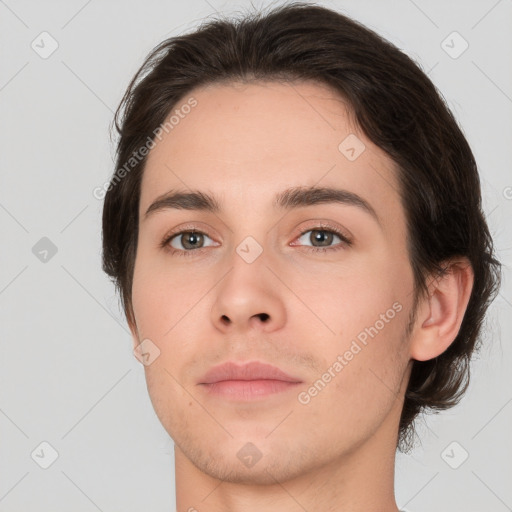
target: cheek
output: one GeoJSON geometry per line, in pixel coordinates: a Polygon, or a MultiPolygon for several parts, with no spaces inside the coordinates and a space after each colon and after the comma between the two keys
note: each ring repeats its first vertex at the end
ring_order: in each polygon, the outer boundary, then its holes
{"type": "Polygon", "coordinates": [[[142,251],[137,258],[134,273],[132,292],[132,301],[135,316],[141,337],[164,341],[172,336],[172,332],[178,325],[191,311],[208,289],[204,280],[193,278],[186,272],[176,272],[164,258],[148,258],[142,251]],[[167,264],[163,266],[162,261],[167,264]]]}
{"type": "MultiPolygon", "coordinates": [[[[330,330],[331,334],[315,321],[316,330],[315,356],[322,362],[324,369],[336,375],[332,380],[331,396],[325,395],[326,407],[331,400],[344,402],[349,410],[359,410],[358,403],[368,403],[368,407],[375,413],[383,407],[388,407],[393,395],[389,390],[397,391],[402,371],[408,360],[408,354],[403,338],[403,334],[407,325],[410,303],[409,282],[412,278],[407,269],[396,264],[394,259],[385,255],[379,258],[358,259],[358,264],[329,275],[315,277],[315,286],[303,286],[300,292],[307,300],[307,304],[330,330]],[[318,335],[321,328],[326,335],[318,335]]],[[[310,326],[311,316],[294,318],[310,336],[315,336],[310,326]]],[[[364,415],[364,410],[357,413],[364,415]]]]}
{"type": "Polygon", "coordinates": [[[328,417],[330,421],[325,421],[322,434],[326,438],[339,441],[340,445],[347,443],[351,445],[360,439],[370,436],[394,407],[401,407],[401,401],[396,399],[399,393],[404,371],[408,361],[408,353],[403,342],[403,334],[407,321],[407,309],[397,301],[392,302],[360,292],[359,298],[348,302],[343,310],[330,321],[333,326],[337,320],[337,337],[319,337],[315,349],[317,359],[323,361],[323,373],[318,375],[305,391],[307,396],[301,398],[312,400],[304,410],[308,418],[328,417]],[[340,431],[344,438],[340,440],[340,431]]]}
{"type": "MultiPolygon", "coordinates": [[[[405,302],[409,292],[409,282],[411,278],[405,265],[384,249],[378,253],[357,254],[338,265],[330,265],[326,271],[313,271],[309,268],[302,268],[288,275],[287,280],[296,295],[304,304],[299,308],[303,313],[304,305],[324,323],[334,335],[341,336],[345,339],[354,337],[377,323],[377,330],[382,331],[384,326],[388,330],[388,326],[395,318],[400,316],[400,310],[404,311],[406,307],[405,302]]],[[[304,324],[305,319],[303,315],[295,319],[304,324]]]]}
{"type": "Polygon", "coordinates": [[[132,291],[132,299],[134,312],[139,331],[141,338],[160,339],[165,332],[172,326],[172,321],[171,312],[175,309],[176,304],[170,303],[173,299],[172,294],[167,293],[164,284],[161,279],[156,279],[156,275],[150,272],[136,271],[134,275],[134,279],[132,291]]]}
{"type": "Polygon", "coordinates": [[[169,270],[145,258],[142,253],[135,266],[132,293],[133,308],[141,340],[149,338],[158,348],[158,355],[151,364],[144,366],[145,377],[149,396],[155,411],[161,422],[171,435],[186,427],[182,425],[182,415],[172,414],[177,409],[184,410],[190,401],[190,397],[180,383],[184,382],[181,367],[184,360],[189,360],[194,354],[194,345],[191,341],[190,331],[185,327],[195,319],[189,314],[198,300],[192,292],[193,297],[185,296],[184,290],[194,290],[198,293],[195,281],[191,282],[182,273],[170,275],[169,270]]]}
{"type": "Polygon", "coordinates": [[[133,308],[141,340],[149,339],[158,347],[159,355],[150,365],[144,367],[148,388],[156,409],[164,414],[169,404],[181,400],[185,401],[189,399],[177,382],[186,384],[186,378],[183,374],[182,367],[184,363],[193,359],[201,349],[197,341],[205,338],[199,327],[206,324],[198,322],[199,318],[204,319],[206,314],[204,298],[212,285],[201,276],[192,278],[190,273],[179,271],[169,265],[161,264],[157,258],[145,258],[142,252],[135,266],[132,293],[133,308]]]}

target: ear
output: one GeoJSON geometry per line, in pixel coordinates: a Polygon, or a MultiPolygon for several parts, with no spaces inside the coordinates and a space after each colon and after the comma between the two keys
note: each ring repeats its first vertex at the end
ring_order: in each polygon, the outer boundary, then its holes
{"type": "Polygon", "coordinates": [[[469,300],[474,281],[474,273],[468,258],[463,258],[443,263],[446,271],[441,275],[434,278],[429,286],[428,298],[422,299],[418,307],[415,325],[412,333],[410,347],[412,359],[422,361],[433,359],[443,353],[455,339],[459,331],[469,300]]]}

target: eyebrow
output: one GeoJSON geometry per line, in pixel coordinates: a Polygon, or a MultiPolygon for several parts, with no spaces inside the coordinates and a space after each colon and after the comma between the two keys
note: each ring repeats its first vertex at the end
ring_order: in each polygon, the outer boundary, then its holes
{"type": "MultiPolygon", "coordinates": [[[[291,187],[275,195],[273,203],[274,208],[278,210],[289,210],[321,204],[332,203],[342,204],[356,207],[371,215],[380,226],[380,220],[375,210],[370,203],[355,193],[347,190],[328,187],[314,187],[291,187]]],[[[221,212],[220,202],[215,196],[199,191],[178,191],[173,190],[157,198],[149,207],[144,216],[144,220],[156,212],[171,209],[180,209],[210,212],[215,214],[221,212]]]]}

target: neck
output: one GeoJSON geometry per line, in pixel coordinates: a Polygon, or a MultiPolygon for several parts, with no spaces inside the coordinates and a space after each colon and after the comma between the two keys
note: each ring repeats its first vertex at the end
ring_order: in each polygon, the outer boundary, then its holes
{"type": "Polygon", "coordinates": [[[206,474],[195,467],[176,444],[175,447],[177,512],[271,512],[317,510],[343,512],[366,512],[371,509],[381,512],[399,512],[394,497],[394,483],[395,443],[394,428],[390,429],[381,428],[363,444],[337,458],[333,458],[328,465],[320,466],[295,478],[267,485],[221,481],[206,474]],[[383,440],[386,433],[388,438],[383,440]]]}

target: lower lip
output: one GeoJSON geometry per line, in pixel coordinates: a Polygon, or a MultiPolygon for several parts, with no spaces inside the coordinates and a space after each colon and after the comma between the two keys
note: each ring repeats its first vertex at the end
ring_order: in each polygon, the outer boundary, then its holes
{"type": "Polygon", "coordinates": [[[253,400],[266,397],[296,388],[301,383],[293,382],[289,382],[277,380],[261,379],[263,380],[239,380],[221,381],[209,384],[201,384],[210,394],[222,397],[227,399],[240,400],[253,400]]]}

